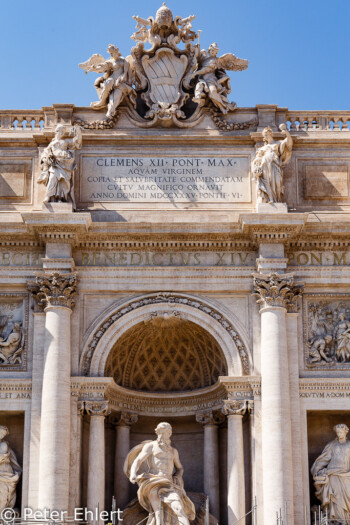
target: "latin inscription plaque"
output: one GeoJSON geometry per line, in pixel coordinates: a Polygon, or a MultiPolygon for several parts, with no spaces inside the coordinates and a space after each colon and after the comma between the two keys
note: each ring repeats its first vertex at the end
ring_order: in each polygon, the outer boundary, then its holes
{"type": "Polygon", "coordinates": [[[249,156],[206,156],[188,157],[176,156],[148,157],[125,156],[121,157],[111,156],[98,157],[84,155],[82,159],[82,165],[80,189],[80,201],[85,202],[118,202],[169,203],[173,202],[214,203],[244,203],[251,202],[249,168],[249,156]]]}

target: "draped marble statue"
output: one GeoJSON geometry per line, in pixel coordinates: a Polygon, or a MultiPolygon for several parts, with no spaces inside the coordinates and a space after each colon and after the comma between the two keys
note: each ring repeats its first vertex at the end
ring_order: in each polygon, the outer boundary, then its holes
{"type": "Polygon", "coordinates": [[[338,437],[327,444],[322,453],[316,460],[311,468],[311,472],[313,477],[316,490],[316,495],[322,503],[322,508],[327,508],[329,519],[346,523],[350,523],[350,442],[347,438],[349,428],[344,424],[337,424],[334,429],[338,437]]]}
{"type": "Polygon", "coordinates": [[[169,423],[163,422],[156,427],[157,440],[151,441],[144,441],[132,449],[125,460],[124,471],[132,483],[137,482],[139,487],[137,495],[141,506],[149,512],[148,525],[172,524],[174,516],[180,525],[189,525],[189,522],[195,518],[195,508],[193,503],[186,495],[183,484],[183,468],[180,461],[178,451],[171,444],[170,437],[173,429],[169,423]],[[160,506],[161,500],[164,504],[164,515],[161,521],[160,506]]]}
{"type": "Polygon", "coordinates": [[[291,135],[289,133],[285,124],[281,124],[280,129],[285,138],[281,141],[276,142],[273,137],[272,129],[268,126],[262,131],[264,145],[257,150],[256,155],[252,163],[252,169],[253,179],[256,183],[257,195],[257,203],[276,203],[283,202],[284,191],[283,180],[283,167],[288,164],[291,158],[293,142],[291,135]]]}
{"type": "Polygon", "coordinates": [[[22,470],[17,461],[15,454],[4,439],[9,432],[7,426],[0,426],[0,514],[6,508],[13,508],[16,500],[16,486],[19,480],[22,470]]]}
{"type": "Polygon", "coordinates": [[[46,184],[46,195],[43,203],[54,202],[72,202],[75,209],[74,188],[74,181],[73,177],[76,166],[75,161],[75,155],[73,150],[80,149],[82,145],[82,137],[80,127],[75,125],[68,132],[63,125],[59,123],[55,130],[55,136],[48,146],[44,150],[41,156],[41,174],[37,182],[46,184]]]}

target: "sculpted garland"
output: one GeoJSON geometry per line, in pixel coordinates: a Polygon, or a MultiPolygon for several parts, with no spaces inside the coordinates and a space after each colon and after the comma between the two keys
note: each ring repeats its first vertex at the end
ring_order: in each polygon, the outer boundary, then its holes
{"type": "Polygon", "coordinates": [[[230,79],[225,70],[240,71],[248,68],[248,60],[237,58],[232,52],[217,57],[219,49],[216,43],[211,44],[208,50],[200,49],[199,43],[193,44],[198,35],[192,28],[193,14],[183,19],[179,16],[174,17],[169,8],[164,4],[156,13],[155,18],[151,17],[145,19],[138,16],[133,17],[137,23],[136,30],[132,37],[136,44],[131,50],[131,55],[125,58],[121,56],[118,48],[110,44],[107,49],[111,58],[105,59],[101,54],[95,54],[79,65],[84,71],[102,73],[95,81],[95,86],[99,100],[91,104],[92,108],[98,110],[106,107],[106,120],[92,123],[81,123],[85,127],[112,127],[118,115],[117,110],[121,103],[125,100],[132,121],[138,126],[147,127],[159,124],[165,127],[171,126],[186,127],[196,124],[203,116],[202,107],[207,106],[225,114],[236,109],[236,103],[228,101],[228,96],[231,92],[230,79]],[[149,49],[145,49],[145,43],[152,45],[149,49]],[[184,49],[178,46],[184,44],[184,49]]]}

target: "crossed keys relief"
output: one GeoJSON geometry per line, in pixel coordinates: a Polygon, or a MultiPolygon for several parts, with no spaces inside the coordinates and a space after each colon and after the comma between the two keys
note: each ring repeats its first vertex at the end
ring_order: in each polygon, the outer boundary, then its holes
{"type": "Polygon", "coordinates": [[[133,17],[137,23],[135,32],[131,37],[136,44],[131,50],[131,55],[124,58],[116,46],[110,44],[107,49],[110,57],[106,59],[101,54],[94,54],[86,61],[78,65],[86,72],[93,72],[101,74],[94,83],[99,100],[91,103],[91,107],[96,110],[106,109],[106,119],[94,127],[112,127],[118,116],[117,109],[124,102],[128,109],[128,115],[137,126],[150,127],[159,124],[165,127],[173,125],[180,127],[189,127],[195,125],[203,116],[202,107],[207,106],[222,114],[226,114],[236,108],[236,103],[229,101],[228,96],[231,92],[230,79],[226,71],[241,71],[248,68],[248,60],[238,58],[231,52],[218,57],[219,48],[216,43],[211,44],[208,50],[200,49],[199,43],[193,44],[198,35],[192,28],[193,14],[184,19],[179,16],[174,17],[170,9],[164,4],[156,13],[155,18],[151,17],[145,19],[138,16],[133,17]],[[145,49],[147,43],[152,47],[145,49]],[[184,48],[177,47],[182,43],[184,48]]]}

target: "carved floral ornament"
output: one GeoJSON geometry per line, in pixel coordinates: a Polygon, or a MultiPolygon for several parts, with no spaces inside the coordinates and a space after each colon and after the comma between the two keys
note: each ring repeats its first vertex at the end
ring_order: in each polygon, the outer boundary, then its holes
{"type": "Polygon", "coordinates": [[[107,330],[117,321],[127,314],[145,306],[150,305],[175,304],[187,306],[197,309],[206,314],[221,325],[231,338],[238,351],[241,362],[242,370],[243,375],[249,375],[250,371],[250,361],[248,351],[244,342],[230,321],[221,313],[206,303],[198,299],[194,299],[183,295],[166,292],[150,295],[139,299],[135,299],[121,306],[111,315],[97,326],[93,334],[90,338],[87,350],[82,358],[81,365],[82,375],[88,376],[90,371],[90,367],[94,353],[99,342],[107,330]]]}
{"type": "Polygon", "coordinates": [[[254,290],[253,295],[257,296],[257,302],[260,306],[261,309],[269,307],[282,307],[288,309],[294,308],[296,298],[301,295],[304,285],[301,283],[294,283],[294,274],[283,274],[271,273],[267,275],[253,274],[254,282],[254,290]]]}
{"type": "MultiPolygon", "coordinates": [[[[101,54],[94,54],[86,61],[78,65],[86,72],[95,72],[101,74],[94,83],[99,101],[90,104],[94,110],[106,109],[106,119],[92,122],[76,121],[85,128],[100,129],[114,127],[119,115],[117,109],[123,103],[127,105],[129,117],[134,124],[141,127],[164,126],[190,127],[198,123],[204,116],[202,108],[207,106],[211,112],[217,126],[224,130],[236,129],[233,123],[228,123],[221,115],[236,110],[236,103],[228,101],[228,96],[231,91],[230,79],[225,70],[240,71],[247,69],[249,61],[235,57],[231,52],[218,57],[219,48],[215,42],[206,50],[200,48],[198,35],[192,28],[193,15],[183,18],[179,16],[174,17],[170,9],[164,3],[158,10],[155,17],[142,18],[138,16],[133,17],[137,23],[135,33],[130,37],[137,43],[131,50],[131,55],[124,58],[116,46],[110,44],[107,49],[110,56],[107,60],[101,54]],[[152,47],[145,49],[147,43],[152,47]],[[193,43],[198,37],[198,43],[193,43]]],[[[256,125],[255,121],[244,123],[237,123],[239,129],[256,125]]]]}
{"type": "Polygon", "coordinates": [[[52,273],[36,273],[36,283],[28,282],[28,288],[36,301],[39,308],[43,309],[50,306],[60,306],[72,309],[75,303],[74,300],[76,293],[77,278],[76,273],[62,273],[54,272],[52,273]]]}

